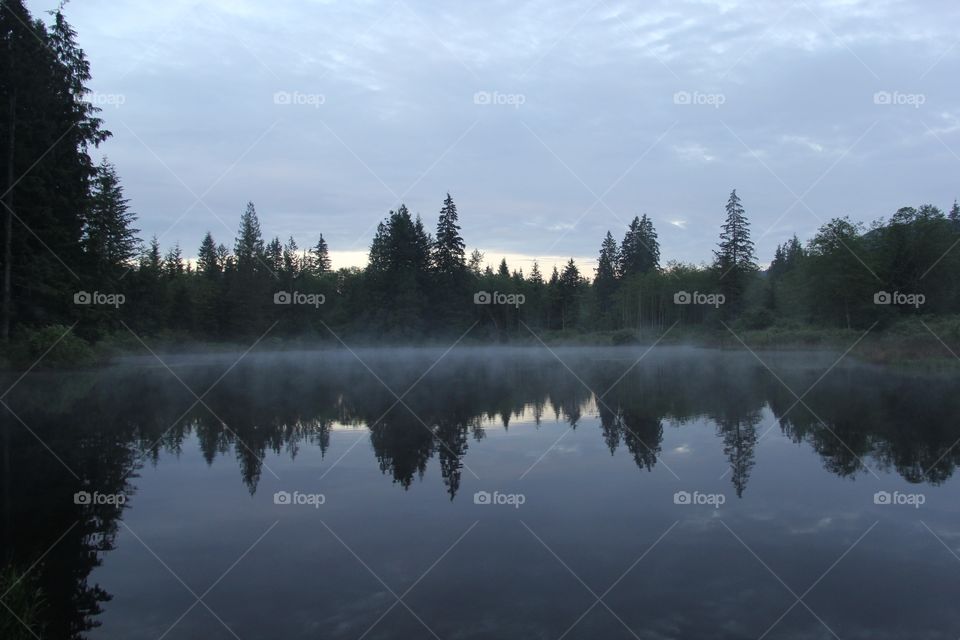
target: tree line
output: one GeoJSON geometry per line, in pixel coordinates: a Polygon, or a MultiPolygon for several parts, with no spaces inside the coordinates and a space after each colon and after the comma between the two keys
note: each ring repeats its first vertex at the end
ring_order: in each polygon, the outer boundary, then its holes
{"type": "Polygon", "coordinates": [[[828,220],[806,244],[794,237],[778,247],[768,269],[759,267],[746,208],[735,190],[729,196],[713,258],[700,264],[663,263],[657,232],[649,215],[635,216],[619,240],[609,231],[602,240],[594,273],[584,273],[573,259],[546,275],[535,261],[527,274],[503,260],[494,268],[478,250],[467,252],[454,199],[447,193],[433,230],[401,204],[377,226],[365,268],[334,268],[323,235],[302,250],[293,238],[266,240],[253,202],[243,211],[232,246],[207,234],[185,254],[179,244],[163,249],[156,237],[143,244],[116,168],[107,159],[95,164],[89,154],[109,137],[88,89],[90,66],[61,10],[55,11],[49,25],[32,17],[20,0],[10,0],[0,14],[6,69],[0,80],[0,103],[5,125],[0,132],[0,176],[4,176],[0,334],[7,341],[14,332],[29,337],[52,326],[51,336],[76,322],[76,333],[90,341],[126,334],[125,324],[138,334],[200,340],[245,340],[264,334],[332,339],[331,334],[392,340],[448,339],[470,330],[471,339],[506,340],[546,332],[568,335],[585,332],[610,332],[616,342],[650,338],[677,324],[718,328],[723,323],[748,329],[784,326],[863,328],[911,315],[956,313],[960,308],[957,274],[960,252],[951,251],[960,240],[960,209],[955,201],[947,214],[933,205],[900,208],[887,219],[867,226],[844,217],[828,220]]]}

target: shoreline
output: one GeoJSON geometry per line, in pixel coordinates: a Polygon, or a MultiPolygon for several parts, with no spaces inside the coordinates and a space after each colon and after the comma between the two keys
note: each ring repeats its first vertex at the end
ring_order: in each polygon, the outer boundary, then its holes
{"type": "MultiPolygon", "coordinates": [[[[688,347],[721,351],[837,353],[864,363],[901,368],[960,368],[960,352],[946,341],[953,335],[942,336],[925,323],[923,333],[894,328],[868,331],[813,328],[724,329],[676,328],[661,334],[649,329],[641,333],[629,331],[564,332],[548,331],[499,341],[465,338],[457,343],[457,348],[491,349],[599,348],[628,349],[662,347],[688,347]]],[[[342,351],[380,349],[413,350],[450,349],[456,338],[438,338],[402,343],[390,343],[347,334],[346,347],[334,338],[302,337],[275,337],[262,340],[251,350],[251,343],[199,341],[169,336],[146,340],[149,351],[138,340],[112,337],[92,344],[73,336],[83,348],[72,347],[66,353],[58,354],[56,345],[38,361],[14,361],[7,352],[0,363],[0,371],[14,373],[31,369],[48,370],[81,370],[107,367],[132,358],[143,357],[156,360],[155,356],[224,355],[245,353],[279,353],[301,351],[342,351]]]]}

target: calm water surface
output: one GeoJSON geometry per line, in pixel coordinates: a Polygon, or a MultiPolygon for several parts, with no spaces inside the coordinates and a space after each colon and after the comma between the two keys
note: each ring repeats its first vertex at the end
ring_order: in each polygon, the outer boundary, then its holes
{"type": "Polygon", "coordinates": [[[960,457],[960,389],[953,374],[919,374],[859,365],[832,354],[753,354],[677,348],[638,349],[477,350],[465,349],[293,353],[172,357],[130,360],[101,371],[70,374],[31,372],[4,398],[2,480],[4,558],[33,569],[46,595],[49,638],[131,639],[418,638],[844,638],[952,638],[960,637],[960,487],[952,476],[960,457]]]}

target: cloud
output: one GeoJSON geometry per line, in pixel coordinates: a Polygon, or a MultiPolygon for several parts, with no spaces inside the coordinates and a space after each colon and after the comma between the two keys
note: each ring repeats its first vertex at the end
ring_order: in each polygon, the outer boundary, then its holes
{"type": "Polygon", "coordinates": [[[705,147],[699,144],[676,145],[672,148],[682,160],[691,162],[708,163],[712,162],[717,158],[711,155],[705,147]]]}
{"type": "MultiPolygon", "coordinates": [[[[207,229],[227,242],[247,200],[257,203],[265,235],[292,235],[305,247],[322,232],[334,252],[364,251],[376,223],[402,200],[431,227],[447,190],[459,204],[467,247],[496,247],[527,260],[538,254],[594,256],[607,229],[619,229],[641,210],[684,231],[682,242],[664,237],[662,258],[693,262],[710,259],[726,195],[737,186],[752,219],[760,260],[769,259],[779,238],[760,235],[795,199],[780,180],[797,192],[828,171],[804,201],[824,217],[845,214],[864,220],[918,199],[948,206],[956,195],[957,162],[936,137],[960,152],[950,137],[958,131],[960,47],[951,48],[960,11],[958,3],[934,0],[755,3],[743,1],[655,0],[639,5],[613,0],[590,6],[570,0],[444,4],[428,2],[280,3],[172,0],[148,5],[130,0],[91,0],[67,5],[66,11],[91,61],[94,92],[124,95],[124,103],[101,113],[114,137],[100,148],[116,163],[144,236],[165,233],[163,242],[195,248],[207,229]],[[921,106],[874,104],[873,94],[894,89],[926,96],[921,106]],[[475,104],[478,90],[523,97],[523,102],[475,104]],[[723,102],[675,104],[679,90],[723,97],[723,102]],[[280,90],[325,98],[277,105],[272,97],[280,90]],[[204,194],[204,205],[179,219],[194,200],[192,193],[204,194]]],[[[817,225],[800,214],[789,222],[802,237],[817,225]]],[[[57,0],[30,0],[28,4],[37,17],[58,4],[57,0]]]]}

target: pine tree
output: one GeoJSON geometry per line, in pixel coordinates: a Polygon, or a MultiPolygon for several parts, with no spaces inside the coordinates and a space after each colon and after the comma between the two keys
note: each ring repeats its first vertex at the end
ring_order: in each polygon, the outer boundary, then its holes
{"type": "Polygon", "coordinates": [[[96,172],[88,151],[110,135],[95,114],[100,110],[84,98],[90,76],[88,59],[76,43],[76,35],[60,10],[49,28],[32,16],[21,0],[4,0],[0,9],[0,48],[4,53],[0,77],[0,191],[3,200],[2,255],[2,313],[0,317],[0,338],[7,339],[12,322],[61,321],[73,310],[65,304],[70,292],[77,289],[80,266],[91,262],[84,252],[83,234],[90,203],[90,183],[96,172]]]}
{"type": "Polygon", "coordinates": [[[756,258],[754,251],[754,244],[750,238],[749,222],[746,217],[741,201],[734,189],[730,195],[726,208],[726,220],[722,228],[718,250],[715,251],[716,263],[720,271],[733,270],[744,272],[757,270],[756,258]]]}
{"type": "Polygon", "coordinates": [[[264,260],[267,266],[274,276],[277,276],[283,267],[283,246],[278,236],[274,237],[266,246],[264,260]]]}
{"type": "MultiPolygon", "coordinates": [[[[331,261],[329,257],[329,252],[327,244],[321,233],[318,241],[310,251],[310,270],[314,275],[319,276],[329,272],[331,268],[331,261]]],[[[386,234],[386,229],[382,222],[378,227],[378,234],[386,234]]],[[[374,259],[374,249],[371,249],[371,263],[374,259]]],[[[377,244],[376,238],[373,244],[377,244]]]]}
{"type": "Polygon", "coordinates": [[[465,245],[460,233],[460,228],[458,224],[458,215],[456,206],[449,193],[447,193],[438,221],[436,239],[433,249],[433,267],[440,272],[449,274],[462,271],[465,267],[465,245]]]}
{"type": "Polygon", "coordinates": [[[736,311],[742,306],[744,294],[751,278],[758,269],[754,252],[754,244],[750,238],[749,222],[736,190],[732,190],[726,208],[726,220],[722,227],[718,249],[714,252],[715,260],[714,267],[718,275],[721,292],[725,295],[727,305],[725,309],[736,311]]]}
{"type": "Polygon", "coordinates": [[[131,258],[136,254],[139,241],[136,235],[140,231],[131,226],[136,217],[129,210],[128,201],[125,197],[113,164],[112,166],[105,158],[98,167],[92,186],[89,210],[84,228],[82,243],[93,269],[94,275],[100,278],[115,276],[125,270],[131,258]]]}
{"type": "Polygon", "coordinates": [[[478,250],[474,249],[471,253],[467,266],[468,270],[476,276],[480,277],[482,273],[482,266],[484,262],[484,254],[478,250]]]}
{"type": "Polygon", "coordinates": [[[283,249],[283,264],[282,271],[291,280],[296,278],[300,275],[301,263],[297,255],[299,248],[294,238],[290,236],[283,249]]]}
{"type": "Polygon", "coordinates": [[[239,233],[235,241],[234,253],[236,257],[238,271],[245,276],[262,269],[265,250],[260,225],[253,202],[248,202],[246,209],[241,218],[239,233]]]}
{"type": "Polygon", "coordinates": [[[198,252],[197,269],[200,274],[209,278],[215,278],[221,271],[221,267],[216,245],[209,230],[204,237],[198,252]]]}
{"type": "Polygon", "coordinates": [[[163,270],[163,263],[158,238],[154,235],[150,241],[147,251],[141,256],[139,270],[142,273],[146,273],[157,279],[163,270]]]}
{"type": "Polygon", "coordinates": [[[544,282],[539,266],[538,262],[535,260],[529,276],[528,277],[528,281],[535,285],[540,284],[541,286],[544,282]]]}
{"type": "Polygon", "coordinates": [[[397,211],[391,211],[386,221],[380,223],[370,249],[370,264],[368,271],[372,303],[376,305],[375,313],[381,329],[412,334],[418,334],[423,327],[430,279],[431,248],[432,240],[425,230],[419,216],[414,220],[405,205],[401,204],[397,211]]]}
{"type": "Polygon", "coordinates": [[[643,260],[641,264],[642,273],[646,273],[660,269],[660,250],[658,236],[653,225],[652,220],[645,213],[641,218],[640,226],[643,251],[643,260]]]}
{"type": "Polygon", "coordinates": [[[955,200],[952,207],[949,212],[948,219],[955,225],[960,224],[960,206],[956,200],[955,200]]]}
{"type": "Polygon", "coordinates": [[[618,275],[625,278],[659,269],[660,251],[656,232],[650,218],[645,214],[641,217],[635,217],[629,226],[621,245],[619,253],[618,270],[618,275]]]}
{"type": "Polygon", "coordinates": [[[561,330],[575,325],[583,283],[578,268],[571,257],[559,277],[557,284],[557,288],[561,317],[561,330]]]}
{"type": "Polygon", "coordinates": [[[594,289],[596,293],[596,302],[599,319],[601,324],[607,324],[606,319],[612,305],[612,299],[618,285],[617,276],[620,260],[620,253],[616,242],[611,233],[608,231],[601,246],[594,281],[594,289]]]}
{"type": "Polygon", "coordinates": [[[185,270],[184,263],[182,256],[182,252],[178,242],[172,248],[168,250],[163,262],[163,271],[168,278],[177,278],[184,275],[185,270]]]}

